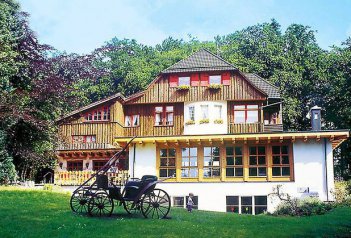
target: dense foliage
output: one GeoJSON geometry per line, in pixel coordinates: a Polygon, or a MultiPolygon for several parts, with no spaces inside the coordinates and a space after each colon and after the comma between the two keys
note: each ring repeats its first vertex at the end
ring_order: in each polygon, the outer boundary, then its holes
{"type": "MultiPolygon", "coordinates": [[[[317,104],[323,108],[324,129],[351,129],[351,39],[347,39],[341,47],[332,47],[329,51],[321,49],[316,42],[314,30],[307,26],[292,24],[283,33],[278,22],[274,20],[268,23],[257,24],[224,36],[218,36],[212,41],[202,42],[191,36],[189,41],[168,38],[154,47],[140,44],[135,40],[114,38],[105,45],[88,55],[67,54],[55,51],[52,47],[40,44],[28,25],[26,13],[21,12],[18,4],[13,0],[2,0],[0,6],[0,130],[4,131],[6,142],[0,149],[12,158],[21,179],[33,178],[41,168],[52,168],[55,162],[53,152],[55,145],[55,120],[62,114],[73,109],[118,92],[127,96],[143,89],[164,69],[201,48],[206,48],[221,56],[244,72],[254,72],[267,79],[280,88],[284,99],[284,119],[285,129],[304,130],[309,128],[309,122],[306,115],[310,107],[317,104]]],[[[348,179],[351,174],[351,145],[350,141],[336,151],[336,176],[348,179]]]]}

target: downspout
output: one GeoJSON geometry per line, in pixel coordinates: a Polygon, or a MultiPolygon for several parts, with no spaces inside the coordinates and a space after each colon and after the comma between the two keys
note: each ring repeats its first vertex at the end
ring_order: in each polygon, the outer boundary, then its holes
{"type": "Polygon", "coordinates": [[[133,166],[132,177],[135,178],[135,157],[136,149],[136,145],[134,142],[133,147],[133,166]]]}
{"type": "Polygon", "coordinates": [[[324,138],[324,155],[325,159],[324,157],[325,161],[325,175],[326,185],[326,189],[327,201],[329,201],[329,194],[328,190],[329,192],[328,183],[328,176],[327,161],[327,138],[324,138]]]}

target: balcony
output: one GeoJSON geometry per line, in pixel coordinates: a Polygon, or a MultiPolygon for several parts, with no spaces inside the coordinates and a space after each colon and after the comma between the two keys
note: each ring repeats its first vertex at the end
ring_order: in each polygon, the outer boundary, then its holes
{"type": "MultiPolygon", "coordinates": [[[[92,175],[96,173],[96,171],[63,171],[59,172],[55,172],[54,175],[54,184],[59,185],[63,185],[78,186],[83,183],[91,177],[92,175]]],[[[109,179],[109,181],[112,181],[115,185],[122,186],[125,184],[128,179],[128,170],[122,170],[116,173],[108,172],[107,175],[109,179]]],[[[92,179],[87,185],[91,185],[95,180],[96,179],[92,179]]]]}
{"type": "Polygon", "coordinates": [[[266,132],[279,132],[283,131],[283,124],[265,124],[263,128],[264,128],[263,131],[266,132]]]}
{"type": "Polygon", "coordinates": [[[229,127],[228,130],[229,134],[247,133],[255,133],[262,132],[263,126],[263,124],[261,123],[243,123],[237,124],[231,123],[227,126],[229,127]]]}
{"type": "Polygon", "coordinates": [[[56,149],[57,151],[61,151],[78,150],[87,150],[106,149],[116,149],[116,147],[108,143],[81,143],[79,144],[60,144],[56,149]]]}

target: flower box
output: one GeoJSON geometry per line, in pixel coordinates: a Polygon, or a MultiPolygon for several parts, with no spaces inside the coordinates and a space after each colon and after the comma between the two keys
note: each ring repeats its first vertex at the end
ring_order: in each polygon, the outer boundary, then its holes
{"type": "Polygon", "coordinates": [[[205,124],[209,123],[209,119],[202,119],[198,122],[201,124],[205,124]]]}
{"type": "Polygon", "coordinates": [[[223,120],[221,119],[215,119],[214,122],[214,124],[223,124],[223,120]]]}
{"type": "Polygon", "coordinates": [[[222,85],[218,84],[209,84],[208,87],[208,89],[213,90],[217,90],[221,89],[222,85]]]}
{"type": "Polygon", "coordinates": [[[184,123],[187,125],[194,125],[195,123],[195,121],[191,120],[189,120],[184,123]]]}
{"type": "Polygon", "coordinates": [[[179,85],[179,87],[178,85],[176,89],[180,91],[186,91],[190,89],[190,85],[179,85]]]}

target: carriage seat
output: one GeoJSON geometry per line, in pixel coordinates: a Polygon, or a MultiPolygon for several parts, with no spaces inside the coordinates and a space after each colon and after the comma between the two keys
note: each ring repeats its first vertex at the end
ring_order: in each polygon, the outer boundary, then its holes
{"type": "Polygon", "coordinates": [[[139,192],[142,189],[147,185],[158,180],[157,176],[149,175],[144,175],[141,179],[128,181],[125,186],[126,186],[126,192],[125,197],[128,198],[134,198],[139,192]]]}

